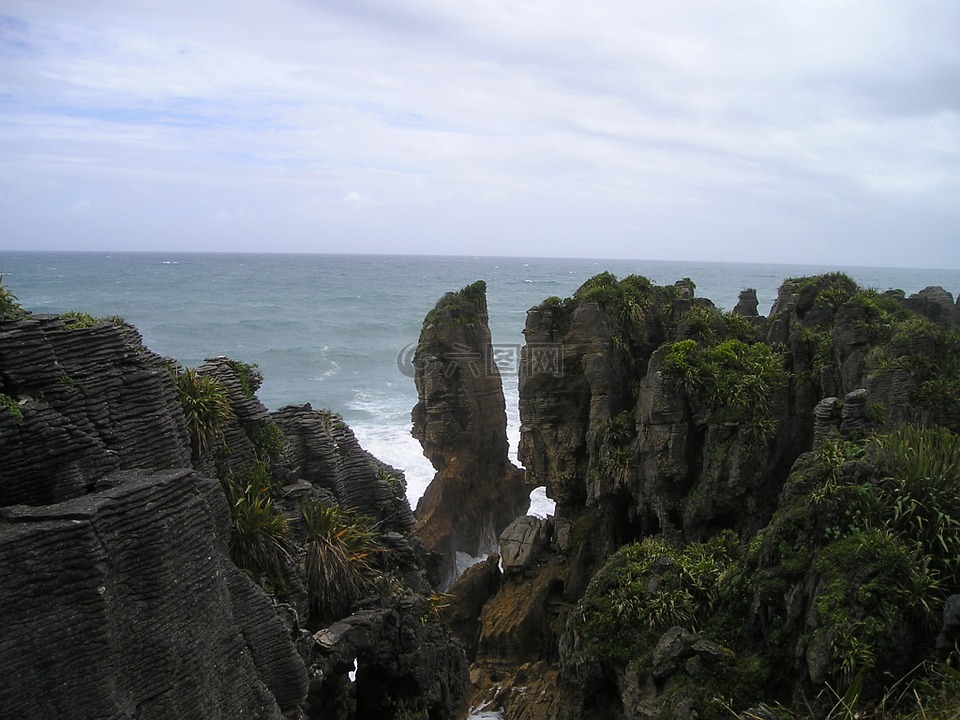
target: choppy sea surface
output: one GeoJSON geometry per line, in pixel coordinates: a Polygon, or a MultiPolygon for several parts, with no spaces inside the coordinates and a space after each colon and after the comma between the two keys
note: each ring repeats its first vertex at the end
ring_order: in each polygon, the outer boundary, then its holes
{"type": "MultiPolygon", "coordinates": [[[[674,262],[629,260],[349,255],[10,252],[0,251],[0,276],[24,308],[37,313],[86,312],[99,317],[119,315],[138,327],[148,348],[192,368],[208,357],[223,355],[258,365],[265,379],[258,395],[268,408],[307,403],[341,413],[368,451],[406,472],[410,499],[414,505],[434,473],[410,432],[410,412],[417,399],[414,383],[402,359],[416,341],[425,314],[444,293],[481,279],[486,281],[491,330],[495,346],[504,353],[503,375],[508,416],[508,433],[514,450],[519,436],[516,372],[511,372],[510,353],[523,343],[522,331],[527,310],[549,296],[569,296],[588,278],[606,269],[621,277],[636,272],[664,285],[688,276],[696,283],[696,295],[709,298],[726,311],[733,308],[742,288],[756,288],[762,314],[768,313],[784,278],[843,270],[862,286],[883,290],[897,287],[908,294],[939,284],[955,295],[960,289],[960,270],[674,262]]],[[[534,511],[547,513],[551,505],[542,495],[534,498],[534,511]]]]}

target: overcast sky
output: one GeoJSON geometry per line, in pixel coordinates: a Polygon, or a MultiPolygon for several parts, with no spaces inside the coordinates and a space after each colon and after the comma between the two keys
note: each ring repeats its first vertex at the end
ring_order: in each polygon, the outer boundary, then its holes
{"type": "Polygon", "coordinates": [[[960,268],[960,1],[936,0],[674,0],[658,2],[596,0],[0,0],[0,249],[100,249],[372,252],[747,261],[960,268]]]}

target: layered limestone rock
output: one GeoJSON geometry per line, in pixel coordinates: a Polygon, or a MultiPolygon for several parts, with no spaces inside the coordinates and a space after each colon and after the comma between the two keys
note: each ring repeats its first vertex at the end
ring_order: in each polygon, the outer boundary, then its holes
{"type": "Polygon", "coordinates": [[[350,509],[377,520],[383,530],[404,533],[413,529],[415,519],[406,498],[406,486],[403,472],[377,459],[360,446],[353,432],[343,421],[342,417],[329,411],[316,410],[308,404],[300,406],[288,406],[270,414],[270,418],[280,427],[286,440],[286,462],[295,467],[297,477],[315,487],[331,491],[342,507],[350,509]]]}
{"type": "Polygon", "coordinates": [[[127,471],[100,478],[103,490],[52,505],[34,507],[16,506],[0,509],[0,620],[4,628],[4,642],[0,644],[0,667],[6,679],[0,686],[0,705],[10,717],[234,717],[281,718],[299,708],[306,699],[307,675],[290,637],[266,596],[232,564],[226,552],[229,513],[218,484],[185,470],[161,472],[127,471]]]}
{"type": "Polygon", "coordinates": [[[0,318],[0,394],[17,408],[16,412],[0,404],[0,437],[4,460],[0,467],[0,505],[42,505],[78,497],[92,490],[99,479],[112,472],[128,468],[164,469],[190,466],[190,447],[184,417],[177,398],[174,378],[166,361],[143,347],[138,332],[121,321],[102,321],[84,328],[75,318],[39,315],[22,318],[0,318]]]}
{"type": "Polygon", "coordinates": [[[418,403],[412,411],[413,433],[437,472],[418,504],[416,534],[427,548],[441,555],[441,588],[446,588],[466,565],[496,549],[497,538],[507,525],[525,512],[529,504],[529,489],[525,486],[523,472],[509,462],[505,407],[500,374],[494,359],[486,307],[485,283],[479,282],[443,297],[425,318],[414,359],[418,403]]]}
{"type": "Polygon", "coordinates": [[[0,655],[2,713],[22,717],[191,717],[449,719],[461,702],[465,680],[464,651],[437,619],[437,610],[424,597],[432,592],[425,568],[426,553],[410,532],[415,521],[406,498],[404,475],[365,452],[338,415],[297,405],[270,414],[255,395],[261,376],[254,365],[213,357],[191,373],[217,381],[178,389],[184,370],[144,349],[135,330],[123,322],[18,314],[0,318],[0,482],[0,623],[5,628],[0,655]],[[322,622],[306,576],[307,528],[300,505],[314,501],[370,523],[370,546],[358,559],[365,577],[363,590],[343,613],[322,622]],[[203,403],[226,402],[225,412],[202,418],[210,437],[202,444],[188,433],[181,393],[204,392],[203,403]],[[278,549],[279,566],[260,566],[256,559],[278,549]],[[349,679],[358,659],[357,682],[349,679]]]}

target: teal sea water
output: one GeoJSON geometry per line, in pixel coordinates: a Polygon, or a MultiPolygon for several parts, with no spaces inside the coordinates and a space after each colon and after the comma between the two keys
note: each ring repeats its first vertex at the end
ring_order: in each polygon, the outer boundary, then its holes
{"type": "MultiPolygon", "coordinates": [[[[211,356],[223,355],[259,366],[265,378],[259,397],[269,409],[304,403],[342,413],[366,449],[406,472],[411,500],[414,504],[434,473],[410,434],[410,412],[417,399],[413,381],[398,365],[398,356],[417,339],[424,316],[444,293],[480,279],[486,280],[493,343],[507,349],[521,345],[526,310],[549,296],[569,296],[590,276],[607,269],[620,277],[636,272],[664,285],[688,276],[697,284],[696,295],[709,298],[722,308],[732,309],[742,288],[756,288],[762,313],[767,314],[784,278],[843,269],[863,286],[879,289],[899,288],[910,294],[930,285],[941,285],[955,295],[960,289],[960,271],[782,265],[527,258],[332,255],[132,253],[46,253],[0,252],[0,271],[4,283],[27,309],[40,314],[78,310],[97,316],[119,315],[138,327],[148,348],[192,368],[211,356]]],[[[519,433],[516,378],[507,365],[504,376],[510,438],[515,449],[519,433]]]]}

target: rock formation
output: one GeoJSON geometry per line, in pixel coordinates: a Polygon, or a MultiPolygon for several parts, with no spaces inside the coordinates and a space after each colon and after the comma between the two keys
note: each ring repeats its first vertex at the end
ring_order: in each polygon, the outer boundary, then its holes
{"type": "MultiPolygon", "coordinates": [[[[472,703],[492,702],[513,718],[637,718],[726,716],[713,697],[746,707],[761,701],[800,702],[825,688],[849,686],[856,659],[838,637],[865,623],[880,622],[885,631],[861,636],[898,678],[933,649],[937,624],[915,603],[939,605],[957,581],[941,573],[929,590],[908,596],[915,615],[896,619],[883,614],[892,597],[905,589],[907,547],[883,535],[857,534],[895,520],[878,509],[894,503],[871,504],[872,520],[843,520],[834,513],[852,502],[830,483],[860,487],[870,495],[889,492],[876,460],[854,463],[872,433],[892,433],[905,422],[960,430],[960,335],[947,316],[952,297],[929,288],[918,301],[862,290],[840,273],[785,281],[768,318],[752,317],[749,293],[736,313],[726,314],[694,296],[692,282],[657,288],[642,278],[599,275],[567,299],[550,298],[528,313],[520,390],[521,456],[532,484],[544,484],[557,503],[556,518],[519,520],[501,536],[503,575],[499,589],[484,604],[475,627],[460,619],[477,648],[471,671],[472,703]],[[854,598],[853,585],[875,588],[875,599],[854,598]],[[865,552],[866,566],[850,566],[849,552],[865,552]],[[836,596],[845,609],[827,612],[827,597],[836,596]],[[537,357],[550,349],[557,359],[547,364],[537,357]]],[[[864,676],[864,697],[882,692],[875,673],[864,676]]],[[[449,590],[454,598],[475,593],[458,582],[449,590]]]]}
{"type": "Polygon", "coordinates": [[[308,674],[269,599],[233,565],[226,553],[229,514],[219,484],[184,470],[157,472],[132,469],[103,476],[98,491],[55,504],[34,507],[12,506],[0,509],[0,620],[4,628],[4,642],[0,646],[0,664],[6,680],[0,685],[0,705],[9,717],[235,717],[280,718],[298,708],[306,698],[308,674]]]}
{"type": "Polygon", "coordinates": [[[460,704],[466,679],[465,656],[430,604],[425,552],[411,532],[413,521],[402,473],[367,454],[338,415],[301,405],[269,413],[254,395],[261,379],[254,365],[213,357],[191,373],[208,381],[185,391],[180,383],[190,373],[144,349],[136,330],[120,320],[30,315],[17,311],[0,318],[0,488],[0,667],[6,679],[0,686],[1,714],[22,717],[189,717],[449,719],[460,704]],[[307,571],[310,531],[301,504],[340,519],[333,532],[348,532],[355,516],[366,549],[353,560],[366,579],[350,606],[324,624],[307,571]],[[223,405],[215,415],[185,416],[186,392],[206,392],[197,412],[223,405]],[[263,552],[275,552],[275,562],[262,565],[263,552]],[[263,527],[274,527],[274,541],[264,540],[263,527]]]}
{"type": "Polygon", "coordinates": [[[530,491],[524,484],[523,473],[509,461],[506,431],[506,414],[500,374],[494,360],[486,308],[485,284],[481,281],[454,293],[447,293],[426,316],[414,359],[418,403],[412,411],[413,434],[422,444],[424,454],[438,471],[418,504],[416,534],[426,547],[441,556],[441,589],[445,589],[467,565],[495,550],[498,536],[508,524],[528,509],[530,491]]]}

